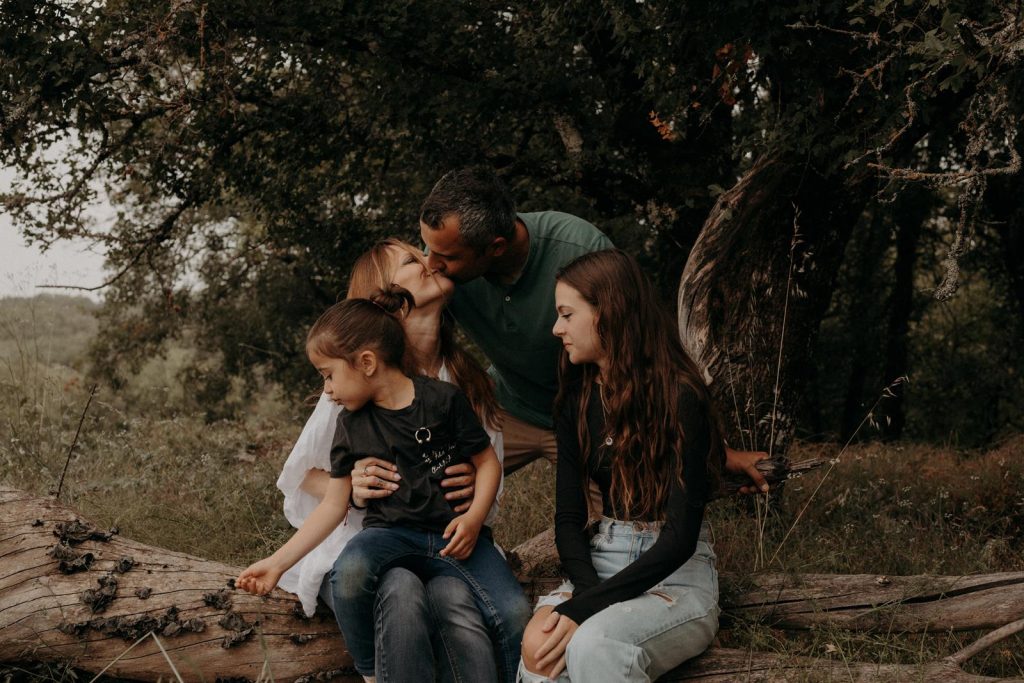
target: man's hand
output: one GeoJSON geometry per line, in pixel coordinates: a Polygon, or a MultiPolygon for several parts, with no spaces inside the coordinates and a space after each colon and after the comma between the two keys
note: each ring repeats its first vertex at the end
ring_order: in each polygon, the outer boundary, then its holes
{"type": "Polygon", "coordinates": [[[469,557],[475,547],[483,523],[468,514],[463,514],[452,520],[446,528],[442,538],[450,539],[448,543],[440,553],[441,556],[449,556],[458,560],[463,560],[469,557]]]}
{"type": "Polygon", "coordinates": [[[726,460],[725,465],[726,471],[735,474],[746,475],[752,480],[753,484],[740,487],[739,494],[768,493],[769,485],[762,473],[756,468],[756,463],[769,457],[766,452],[754,451],[737,451],[726,447],[726,460]]]}
{"type": "Polygon", "coordinates": [[[556,679],[565,667],[565,651],[578,626],[571,618],[553,611],[548,616],[543,625],[542,630],[550,635],[534,654],[538,672],[547,672],[546,676],[551,679],[556,679]]]}
{"type": "Polygon", "coordinates": [[[463,501],[454,507],[454,512],[463,513],[467,511],[471,505],[475,489],[476,469],[472,463],[467,462],[453,465],[445,469],[446,478],[441,481],[442,488],[449,489],[456,489],[445,493],[445,499],[449,501],[463,501]]]}
{"type": "Polygon", "coordinates": [[[276,586],[283,572],[271,558],[266,558],[251,565],[240,573],[235,582],[236,588],[258,595],[266,595],[276,586]]]}
{"type": "Polygon", "coordinates": [[[398,487],[397,483],[401,478],[397,471],[397,466],[393,463],[374,457],[369,457],[357,460],[351,474],[351,480],[353,489],[352,498],[355,505],[359,507],[365,507],[368,500],[390,496],[398,487]]]}

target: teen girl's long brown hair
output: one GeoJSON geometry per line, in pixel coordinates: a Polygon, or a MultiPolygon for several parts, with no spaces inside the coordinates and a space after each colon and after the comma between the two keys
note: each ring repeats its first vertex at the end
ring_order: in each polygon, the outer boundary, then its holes
{"type": "MultiPolygon", "coordinates": [[[[493,382],[478,362],[455,341],[454,320],[446,310],[442,315],[440,330],[440,355],[453,381],[466,395],[474,410],[484,423],[494,429],[500,428],[499,408],[494,392],[493,382]]],[[[393,262],[389,254],[389,249],[396,248],[413,256],[424,268],[428,268],[424,255],[412,245],[395,238],[387,238],[375,244],[355,262],[351,272],[347,297],[352,298],[366,297],[374,291],[387,288],[391,283],[394,272],[393,262]]]]}
{"type": "MultiPolygon", "coordinates": [[[[617,511],[638,519],[662,519],[672,480],[682,481],[682,452],[687,435],[683,433],[678,414],[680,383],[690,386],[707,412],[711,435],[707,466],[711,491],[717,488],[724,461],[724,447],[716,413],[701,371],[684,350],[671,317],[660,303],[653,286],[633,257],[619,250],[606,250],[583,255],[556,273],[556,280],[572,287],[594,308],[597,318],[596,327],[607,362],[601,389],[606,413],[604,438],[611,437],[611,496],[617,511]]],[[[594,363],[572,366],[563,349],[560,372],[560,389],[555,406],[562,406],[570,392],[581,392],[577,420],[581,452],[586,459],[590,451],[587,409],[599,370],[594,363]]]]}

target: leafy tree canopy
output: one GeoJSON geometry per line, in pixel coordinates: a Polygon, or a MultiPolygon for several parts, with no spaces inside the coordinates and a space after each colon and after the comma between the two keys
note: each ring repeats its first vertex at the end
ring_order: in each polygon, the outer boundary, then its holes
{"type": "MultiPolygon", "coordinates": [[[[303,364],[297,357],[304,325],[341,290],[352,259],[374,240],[391,233],[413,238],[417,206],[442,171],[476,161],[497,167],[524,209],[557,208],[586,216],[644,260],[669,292],[716,198],[759,158],[778,158],[793,170],[777,186],[778,204],[787,207],[805,179],[814,176],[856,185],[871,198],[892,195],[910,181],[955,189],[963,199],[954,256],[963,251],[988,178],[1015,173],[1021,165],[1014,148],[1021,115],[1024,42],[1019,5],[1008,0],[822,0],[691,3],[657,0],[489,2],[202,2],[3,0],[0,5],[0,162],[18,168],[22,179],[1,198],[25,234],[45,245],[69,236],[85,236],[106,245],[110,278],[97,360],[112,378],[187,329],[233,375],[260,368],[295,387],[303,364]],[[82,210],[100,191],[109,195],[119,212],[113,224],[91,225],[82,210]]],[[[788,243],[792,222],[779,220],[777,231],[788,243]]]]}

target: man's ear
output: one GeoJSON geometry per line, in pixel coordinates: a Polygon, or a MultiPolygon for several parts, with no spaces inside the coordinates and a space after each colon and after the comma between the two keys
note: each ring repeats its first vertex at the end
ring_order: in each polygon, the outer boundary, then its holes
{"type": "Polygon", "coordinates": [[[360,371],[368,378],[372,376],[378,368],[379,362],[375,352],[369,349],[365,349],[357,355],[356,360],[355,367],[360,371]]]}
{"type": "Polygon", "coordinates": [[[503,237],[497,237],[486,247],[485,252],[487,253],[492,257],[500,257],[505,253],[508,247],[508,240],[503,237]]]}

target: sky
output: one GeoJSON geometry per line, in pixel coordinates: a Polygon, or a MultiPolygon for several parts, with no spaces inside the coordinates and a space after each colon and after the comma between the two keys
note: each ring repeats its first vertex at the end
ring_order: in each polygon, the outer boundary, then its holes
{"type": "MultiPolygon", "coordinates": [[[[9,214],[0,209],[0,298],[32,296],[45,293],[60,293],[90,297],[98,302],[102,297],[102,292],[85,292],[80,290],[39,288],[39,285],[69,285],[90,287],[103,283],[103,254],[91,250],[87,241],[70,241],[57,243],[44,253],[35,245],[29,246],[14,225],[9,214]]],[[[6,191],[10,186],[13,174],[10,170],[0,168],[0,192],[6,191]]],[[[108,207],[99,206],[92,212],[100,221],[104,215],[112,215],[113,211],[108,207]]]]}

